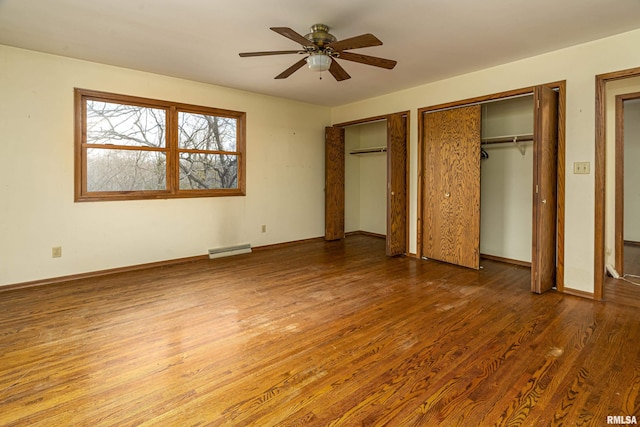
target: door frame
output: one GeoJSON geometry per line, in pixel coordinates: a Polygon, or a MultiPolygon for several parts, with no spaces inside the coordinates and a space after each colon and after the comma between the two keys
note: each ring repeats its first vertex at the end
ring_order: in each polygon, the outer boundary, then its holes
{"type": "MultiPolygon", "coordinates": [[[[350,126],[360,125],[382,121],[389,123],[389,117],[399,115],[405,118],[406,122],[404,127],[405,133],[404,143],[406,148],[405,175],[405,203],[400,214],[404,216],[405,232],[405,242],[406,244],[404,256],[409,253],[408,243],[409,241],[409,198],[409,170],[410,160],[409,149],[410,110],[397,112],[365,118],[333,124],[331,127],[341,128],[343,129],[350,126]]],[[[389,203],[390,193],[388,182],[389,178],[394,172],[391,170],[393,162],[387,161],[387,199],[386,215],[387,217],[387,226],[391,220],[390,216],[394,213],[389,208],[389,203]]],[[[388,235],[384,238],[387,242],[387,250],[389,250],[389,244],[388,235]]],[[[387,126],[387,144],[389,140],[389,129],[387,126]]]]}
{"type": "Polygon", "coordinates": [[[615,248],[615,266],[616,270],[620,276],[624,276],[624,203],[625,199],[624,172],[625,147],[624,140],[624,105],[625,101],[640,99],[640,92],[634,92],[625,94],[617,95],[615,101],[615,230],[614,234],[615,248]]]}
{"type": "Polygon", "coordinates": [[[564,250],[565,228],[565,190],[566,132],[565,128],[566,124],[566,80],[537,85],[451,102],[425,107],[418,109],[418,190],[417,247],[418,257],[422,259],[422,211],[424,207],[424,193],[422,172],[424,165],[423,157],[425,148],[423,138],[424,131],[421,120],[423,114],[440,110],[459,107],[533,93],[536,86],[545,86],[558,91],[558,137],[557,170],[557,226],[556,253],[557,257],[556,272],[556,290],[564,293],[564,261],[565,255],[564,250]]]}
{"type": "Polygon", "coordinates": [[[593,299],[602,301],[604,294],[605,266],[605,207],[606,199],[605,195],[606,183],[606,83],[611,81],[640,76],[640,67],[603,74],[596,75],[595,80],[596,91],[595,102],[595,159],[594,163],[595,175],[594,232],[594,288],[593,299]]]}

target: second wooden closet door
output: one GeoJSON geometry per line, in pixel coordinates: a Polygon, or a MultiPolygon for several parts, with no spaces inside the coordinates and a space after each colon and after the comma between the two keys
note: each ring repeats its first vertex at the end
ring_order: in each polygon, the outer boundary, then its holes
{"type": "Polygon", "coordinates": [[[429,258],[477,269],[479,268],[480,207],[480,153],[481,131],[481,107],[476,105],[423,114],[424,175],[423,180],[424,202],[423,206],[422,255],[429,258]]]}

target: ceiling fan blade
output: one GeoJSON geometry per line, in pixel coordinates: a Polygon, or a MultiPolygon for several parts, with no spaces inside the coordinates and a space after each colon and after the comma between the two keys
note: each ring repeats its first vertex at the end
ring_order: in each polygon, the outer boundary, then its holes
{"type": "Polygon", "coordinates": [[[393,69],[397,63],[397,61],[371,56],[348,52],[341,52],[338,58],[368,65],[379,67],[387,69],[393,69]]]}
{"type": "Polygon", "coordinates": [[[296,71],[301,68],[306,64],[306,57],[305,57],[288,68],[277,76],[276,75],[275,79],[284,79],[288,77],[296,71]]]}
{"type": "Polygon", "coordinates": [[[384,44],[379,39],[372,34],[364,34],[362,35],[334,42],[327,45],[328,48],[331,48],[336,51],[342,51],[347,49],[366,48],[364,47],[378,46],[384,44]]]}
{"type": "Polygon", "coordinates": [[[351,77],[338,63],[335,59],[333,57],[330,66],[329,71],[334,77],[337,81],[340,81],[345,80],[351,78],[351,77]]]}
{"type": "Polygon", "coordinates": [[[315,44],[290,28],[286,27],[271,27],[270,29],[275,32],[300,44],[304,46],[315,47],[315,44]]]}
{"type": "Polygon", "coordinates": [[[298,53],[305,53],[305,51],[297,50],[288,50],[284,51],[272,51],[254,52],[250,52],[240,53],[239,56],[242,57],[266,56],[269,55],[291,54],[298,53]]]}

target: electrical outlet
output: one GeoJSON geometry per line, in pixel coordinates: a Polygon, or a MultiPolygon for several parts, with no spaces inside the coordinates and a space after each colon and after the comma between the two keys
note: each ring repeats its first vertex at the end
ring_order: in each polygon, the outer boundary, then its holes
{"type": "Polygon", "coordinates": [[[266,232],[267,228],[267,226],[266,225],[262,225],[261,228],[261,232],[264,233],[266,232]]]}
{"type": "Polygon", "coordinates": [[[58,258],[62,257],[62,247],[60,246],[55,246],[57,247],[52,247],[52,258],[58,258]]]}
{"type": "Polygon", "coordinates": [[[574,162],[573,165],[573,173],[576,174],[589,174],[590,172],[590,162],[574,162]]]}

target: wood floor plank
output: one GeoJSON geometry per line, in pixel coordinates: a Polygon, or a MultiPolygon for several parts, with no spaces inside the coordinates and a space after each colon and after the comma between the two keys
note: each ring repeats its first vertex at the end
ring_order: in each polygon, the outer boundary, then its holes
{"type": "Polygon", "coordinates": [[[615,297],[605,303],[555,293],[531,294],[528,268],[484,260],[480,271],[425,260],[385,257],[385,240],[358,234],[336,242],[313,241],[236,256],[0,292],[0,426],[92,425],[97,426],[342,426],[365,425],[413,426],[452,425],[605,425],[607,415],[640,416],[640,327],[635,306],[615,297]]]}

